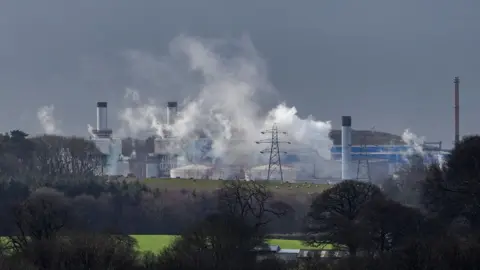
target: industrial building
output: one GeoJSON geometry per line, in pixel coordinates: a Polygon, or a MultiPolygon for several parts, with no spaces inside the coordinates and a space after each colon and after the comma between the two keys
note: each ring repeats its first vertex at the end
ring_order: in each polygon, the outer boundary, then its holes
{"type": "Polygon", "coordinates": [[[127,161],[122,159],[121,152],[122,154],[122,142],[120,138],[112,138],[112,130],[108,126],[108,115],[107,102],[97,102],[96,111],[96,128],[92,130],[92,136],[90,139],[94,142],[98,149],[103,155],[104,162],[102,167],[98,169],[99,174],[110,175],[128,175],[129,171],[129,166],[127,161]]]}
{"type": "MultiPolygon", "coordinates": [[[[163,131],[164,138],[155,138],[153,152],[142,155],[134,152],[128,157],[122,156],[122,139],[112,137],[112,131],[108,125],[108,119],[107,102],[97,102],[97,123],[91,138],[105,158],[104,166],[98,172],[105,175],[121,175],[126,176],[133,172],[138,178],[182,178],[205,179],[237,179],[264,180],[268,178],[268,158],[258,164],[259,159],[259,153],[251,153],[251,157],[241,157],[254,160],[258,163],[248,168],[243,164],[229,164],[216,161],[214,165],[208,154],[212,146],[212,141],[207,138],[201,138],[186,142],[182,141],[182,147],[178,147],[178,139],[172,136],[171,131],[167,129],[163,131]]],[[[326,160],[316,156],[312,156],[307,159],[301,156],[306,153],[295,152],[295,145],[289,147],[294,149],[282,157],[282,173],[277,172],[270,175],[269,180],[282,180],[292,182],[298,180],[313,180],[322,178],[341,179],[362,179],[367,180],[383,178],[393,173],[408,161],[406,157],[413,147],[400,142],[388,145],[352,145],[352,116],[342,116],[341,144],[334,145],[331,149],[331,158],[326,160]]],[[[439,160],[449,153],[441,149],[441,142],[434,145],[424,145],[424,158],[427,163],[439,160]]],[[[168,102],[166,107],[167,127],[175,122],[178,111],[178,102],[168,102]]]]}

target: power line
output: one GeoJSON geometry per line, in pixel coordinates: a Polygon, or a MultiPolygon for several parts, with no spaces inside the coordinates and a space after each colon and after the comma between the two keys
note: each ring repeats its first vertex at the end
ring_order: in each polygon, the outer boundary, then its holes
{"type": "Polygon", "coordinates": [[[374,135],[374,128],[373,126],[369,133],[368,131],[363,135],[361,140],[360,151],[357,163],[357,171],[356,180],[360,180],[364,181],[371,182],[370,165],[370,161],[371,155],[368,150],[368,137],[374,135]]]}
{"type": "Polygon", "coordinates": [[[286,152],[280,152],[280,143],[292,144],[288,141],[279,141],[279,134],[287,135],[287,132],[280,132],[276,124],[273,124],[272,128],[269,130],[262,131],[261,134],[271,134],[271,138],[262,140],[255,142],[258,144],[267,143],[271,145],[260,152],[262,154],[269,153],[269,162],[268,169],[267,180],[271,180],[272,176],[275,172],[279,172],[280,179],[283,183],[283,173],[281,159],[280,154],[286,154],[286,152]]]}

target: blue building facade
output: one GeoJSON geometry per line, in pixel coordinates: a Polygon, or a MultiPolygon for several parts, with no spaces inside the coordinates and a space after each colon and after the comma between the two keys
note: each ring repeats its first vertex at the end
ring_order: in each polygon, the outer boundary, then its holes
{"type": "MultiPolygon", "coordinates": [[[[408,162],[406,158],[407,154],[413,150],[411,146],[405,145],[388,145],[384,146],[368,146],[364,147],[360,146],[352,146],[352,160],[365,159],[365,158],[372,159],[385,160],[391,163],[404,164],[408,162]]],[[[424,158],[426,163],[431,163],[436,162],[445,158],[449,153],[445,151],[424,151],[424,158]]],[[[334,145],[331,150],[332,160],[341,160],[342,156],[341,150],[342,146],[340,145],[334,145]]]]}
{"type": "MultiPolygon", "coordinates": [[[[412,152],[412,147],[407,145],[393,145],[365,146],[354,145],[351,150],[353,161],[360,159],[381,160],[393,164],[405,164],[408,162],[407,157],[409,152],[412,152]]],[[[179,165],[184,165],[192,163],[208,163],[212,162],[211,153],[210,153],[212,144],[209,139],[199,139],[193,141],[182,149],[184,153],[179,155],[179,165]]],[[[424,151],[424,158],[426,163],[432,163],[444,159],[448,152],[444,151],[424,151]]],[[[284,164],[292,164],[300,161],[303,159],[293,150],[281,157],[284,164]]],[[[331,160],[340,161],[342,156],[341,151],[341,145],[334,145],[331,149],[331,160]]],[[[253,159],[254,153],[253,152],[252,157],[253,159]]]]}

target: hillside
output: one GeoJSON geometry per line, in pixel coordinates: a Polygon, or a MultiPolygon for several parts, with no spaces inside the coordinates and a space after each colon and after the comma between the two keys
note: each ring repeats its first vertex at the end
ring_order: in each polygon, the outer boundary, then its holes
{"type": "MultiPolygon", "coordinates": [[[[367,144],[368,145],[379,145],[400,144],[405,144],[400,136],[384,132],[376,131],[373,132],[369,130],[352,130],[352,144],[355,145],[367,144]]],[[[341,130],[331,130],[330,136],[333,141],[334,145],[341,145],[341,130]]]]}

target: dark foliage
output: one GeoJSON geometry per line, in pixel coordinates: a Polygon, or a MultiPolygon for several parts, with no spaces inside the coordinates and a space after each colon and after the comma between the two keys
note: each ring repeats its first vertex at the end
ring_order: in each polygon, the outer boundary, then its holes
{"type": "Polygon", "coordinates": [[[336,243],[340,249],[343,246],[347,247],[350,254],[354,255],[365,243],[367,232],[362,222],[360,222],[361,213],[372,200],[383,197],[381,190],[376,186],[372,184],[350,180],[337,184],[316,197],[312,203],[307,218],[307,223],[306,230],[307,238],[306,242],[313,246],[322,246],[332,243],[336,243]]]}
{"type": "Polygon", "coordinates": [[[464,217],[472,226],[476,227],[480,226],[480,136],[470,136],[462,139],[455,147],[447,159],[445,164],[442,168],[438,167],[432,167],[423,186],[423,197],[425,206],[432,213],[450,222],[459,217],[464,217]]]}

